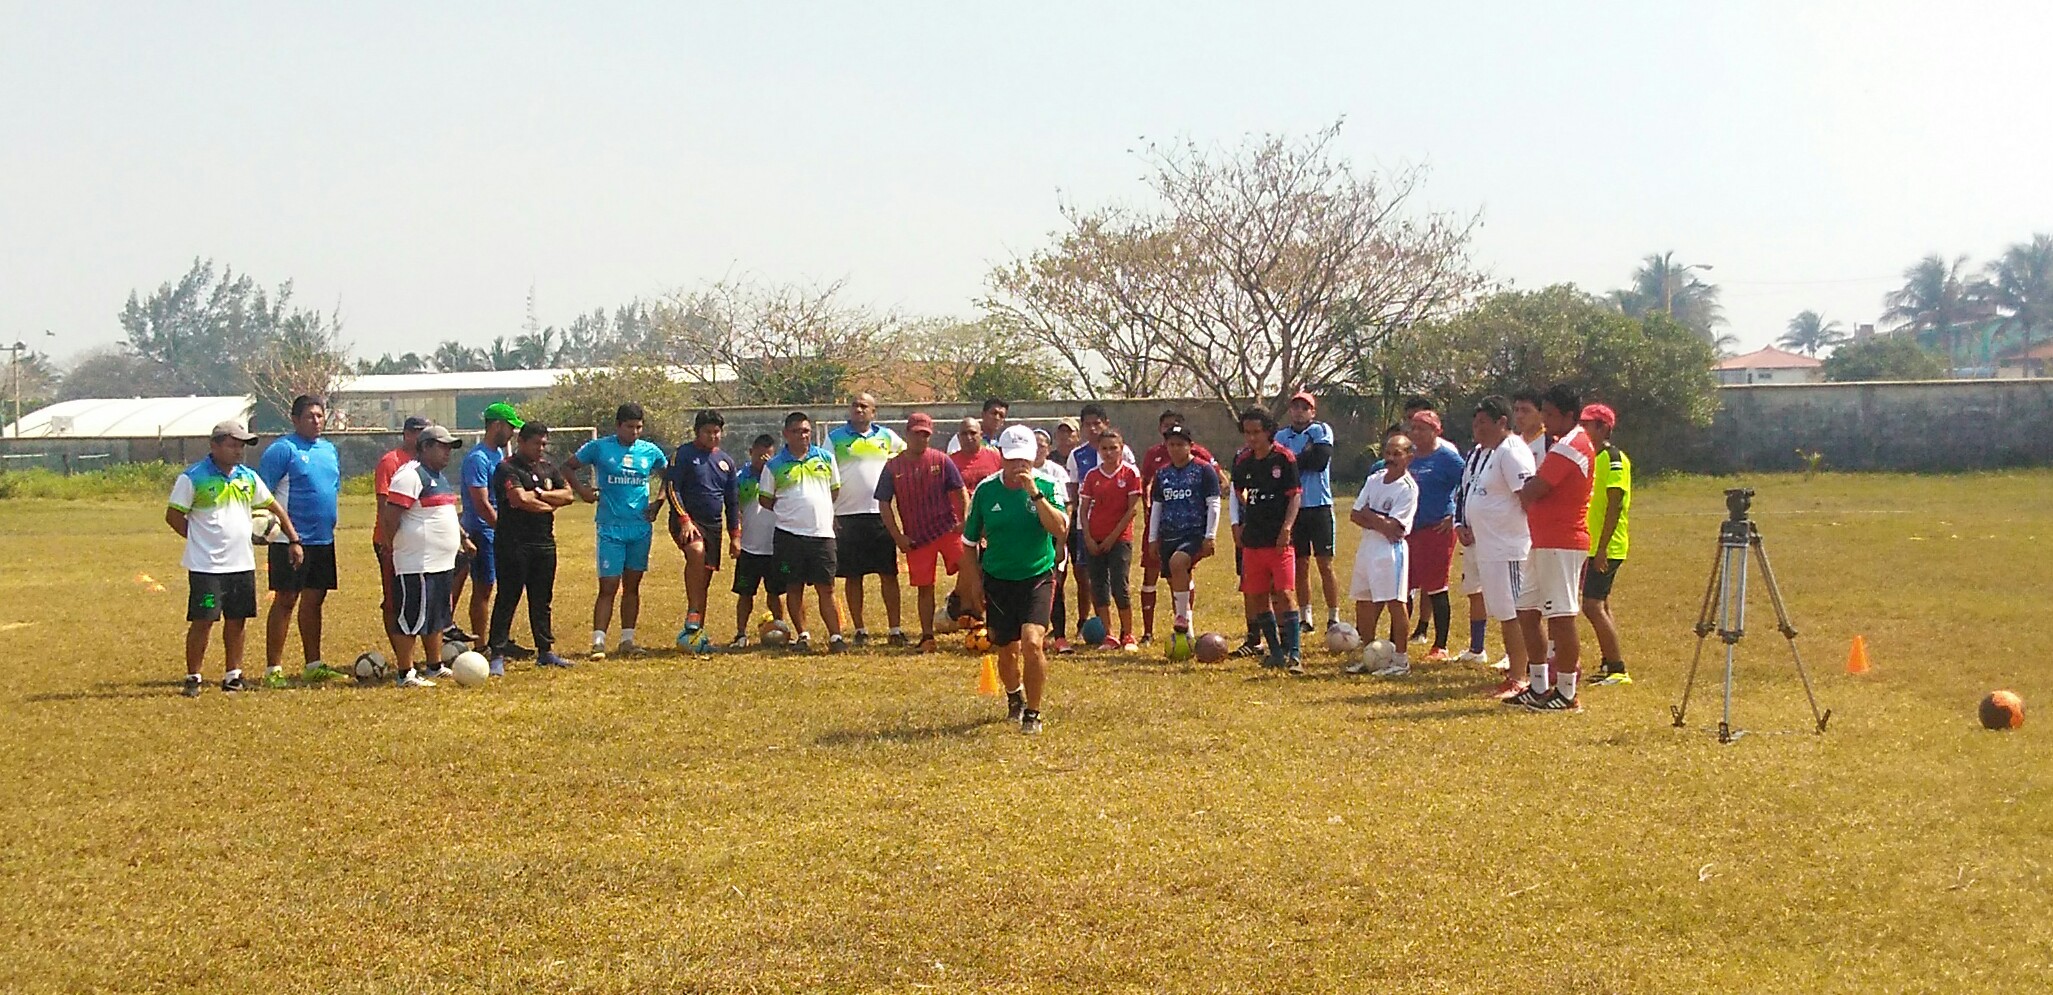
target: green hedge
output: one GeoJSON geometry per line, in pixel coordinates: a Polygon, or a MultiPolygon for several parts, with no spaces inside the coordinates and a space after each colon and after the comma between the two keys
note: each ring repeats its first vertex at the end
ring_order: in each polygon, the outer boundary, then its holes
{"type": "MultiPolygon", "coordinates": [[[[166,497],[183,467],[161,462],[112,464],[106,468],[67,475],[45,468],[0,472],[0,499],[46,499],[69,500],[148,497],[166,497]]],[[[367,474],[344,479],[342,487],[343,495],[370,495],[371,477],[367,474]]]]}

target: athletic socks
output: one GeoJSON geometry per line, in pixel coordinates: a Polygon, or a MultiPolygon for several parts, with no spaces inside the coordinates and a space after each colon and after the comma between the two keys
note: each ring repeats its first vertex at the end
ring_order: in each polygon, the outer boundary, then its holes
{"type": "Polygon", "coordinates": [[[1535,695],[1543,695],[1551,689],[1550,668],[1544,661],[1528,664],[1528,684],[1535,695]]]}
{"type": "Polygon", "coordinates": [[[1554,675],[1555,690],[1566,700],[1572,701],[1576,698],[1579,670],[1563,670],[1554,675]]]}
{"type": "Polygon", "coordinates": [[[1300,626],[1301,613],[1296,611],[1287,611],[1282,614],[1277,622],[1277,630],[1281,635],[1284,644],[1283,649],[1286,655],[1295,656],[1299,654],[1301,633],[1300,626]]]}
{"type": "Polygon", "coordinates": [[[636,643],[636,630],[633,628],[623,628],[622,633],[621,640],[623,644],[636,643]]]}
{"type": "Polygon", "coordinates": [[[1142,628],[1144,633],[1152,634],[1158,600],[1158,589],[1154,586],[1142,586],[1141,593],[1142,628]]]}
{"type": "Polygon", "coordinates": [[[1451,607],[1449,591],[1441,591],[1427,596],[1430,602],[1435,648],[1444,649],[1447,642],[1451,616],[1451,607]]]}
{"type": "Polygon", "coordinates": [[[224,676],[226,680],[232,682],[240,678],[242,674],[241,669],[228,670],[224,676]]]}
{"type": "Polygon", "coordinates": [[[1339,609],[1333,606],[1329,606],[1326,621],[1327,628],[1331,628],[1339,624],[1341,619],[1339,609]]]}
{"type": "Polygon", "coordinates": [[[1187,591],[1172,592],[1172,602],[1174,615],[1177,622],[1183,624],[1189,624],[1191,612],[1191,594],[1187,591]]]}
{"type": "Polygon", "coordinates": [[[607,643],[607,634],[605,630],[601,629],[595,629],[592,634],[591,643],[595,649],[603,649],[607,643]]]}
{"type": "Polygon", "coordinates": [[[1488,625],[1487,619],[1478,619],[1470,621],[1470,640],[1469,651],[1478,654],[1483,654],[1485,649],[1485,642],[1488,625]]]}
{"type": "Polygon", "coordinates": [[[1281,654],[1283,649],[1276,617],[1273,613],[1265,611],[1256,616],[1254,629],[1258,631],[1275,654],[1281,654]]]}

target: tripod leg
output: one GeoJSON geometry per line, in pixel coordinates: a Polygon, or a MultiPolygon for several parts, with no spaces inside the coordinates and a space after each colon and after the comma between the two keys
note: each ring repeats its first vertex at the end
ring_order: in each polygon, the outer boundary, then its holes
{"type": "Polygon", "coordinates": [[[1731,722],[1737,644],[1744,636],[1748,579],[1745,547],[1723,546],[1725,561],[1732,583],[1720,592],[1725,612],[1719,633],[1724,644],[1725,667],[1723,689],[1723,711],[1719,729],[1719,743],[1731,743],[1736,739],[1731,722]]]}
{"type": "Polygon", "coordinates": [[[1821,712],[1805,665],[1801,657],[1796,641],[1798,633],[1791,621],[1761,537],[1756,532],[1751,543],[1769,592],[1771,602],[1777,615],[1779,628],[1786,638],[1819,733],[1824,732],[1831,714],[1829,710],[1821,712]]]}
{"type": "Polygon", "coordinates": [[[1706,637],[1714,630],[1713,613],[1714,597],[1722,587],[1725,560],[1722,544],[1714,556],[1710,577],[1700,609],[1699,620],[1694,630],[1698,640],[1688,673],[1680,705],[1671,707],[1674,728],[1684,728],[1686,714],[1706,637]]]}

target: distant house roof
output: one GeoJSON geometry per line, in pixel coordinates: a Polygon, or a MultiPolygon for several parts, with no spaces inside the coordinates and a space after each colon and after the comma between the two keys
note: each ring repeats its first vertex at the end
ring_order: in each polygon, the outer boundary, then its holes
{"type": "Polygon", "coordinates": [[[246,418],[253,405],[252,398],[237,396],[103,399],[78,399],[60,402],[25,414],[20,423],[21,438],[108,438],[207,437],[218,422],[246,418]]]}
{"type": "Polygon", "coordinates": [[[1719,370],[1818,368],[1823,365],[1821,360],[1769,346],[1756,351],[1722,359],[1714,367],[1719,370]]]}

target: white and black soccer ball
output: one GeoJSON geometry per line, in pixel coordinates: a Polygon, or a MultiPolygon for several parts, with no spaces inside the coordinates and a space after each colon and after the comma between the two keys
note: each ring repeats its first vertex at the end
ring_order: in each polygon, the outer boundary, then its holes
{"type": "Polygon", "coordinates": [[[389,673],[389,665],[385,655],[377,651],[369,651],[358,655],[353,666],[353,674],[358,681],[368,683],[384,679],[389,673]]]}
{"type": "Polygon", "coordinates": [[[258,509],[252,512],[252,543],[260,547],[267,545],[278,530],[277,517],[269,509],[258,509]]]}
{"type": "Polygon", "coordinates": [[[453,664],[458,657],[471,650],[470,645],[462,641],[444,639],[441,644],[441,663],[446,664],[453,664]]]}
{"type": "Polygon", "coordinates": [[[1325,634],[1325,645],[1330,652],[1341,653],[1350,653],[1360,648],[1363,642],[1358,631],[1349,623],[1342,622],[1329,627],[1325,634]]]}
{"type": "Polygon", "coordinates": [[[1398,651],[1394,643],[1383,639],[1376,639],[1366,644],[1363,650],[1363,662],[1377,668],[1391,665],[1395,661],[1398,651]]]}
{"type": "Polygon", "coordinates": [[[455,658],[451,664],[454,679],[457,684],[465,688],[483,686],[489,679],[489,662],[483,655],[476,652],[466,651],[455,658]]]}

